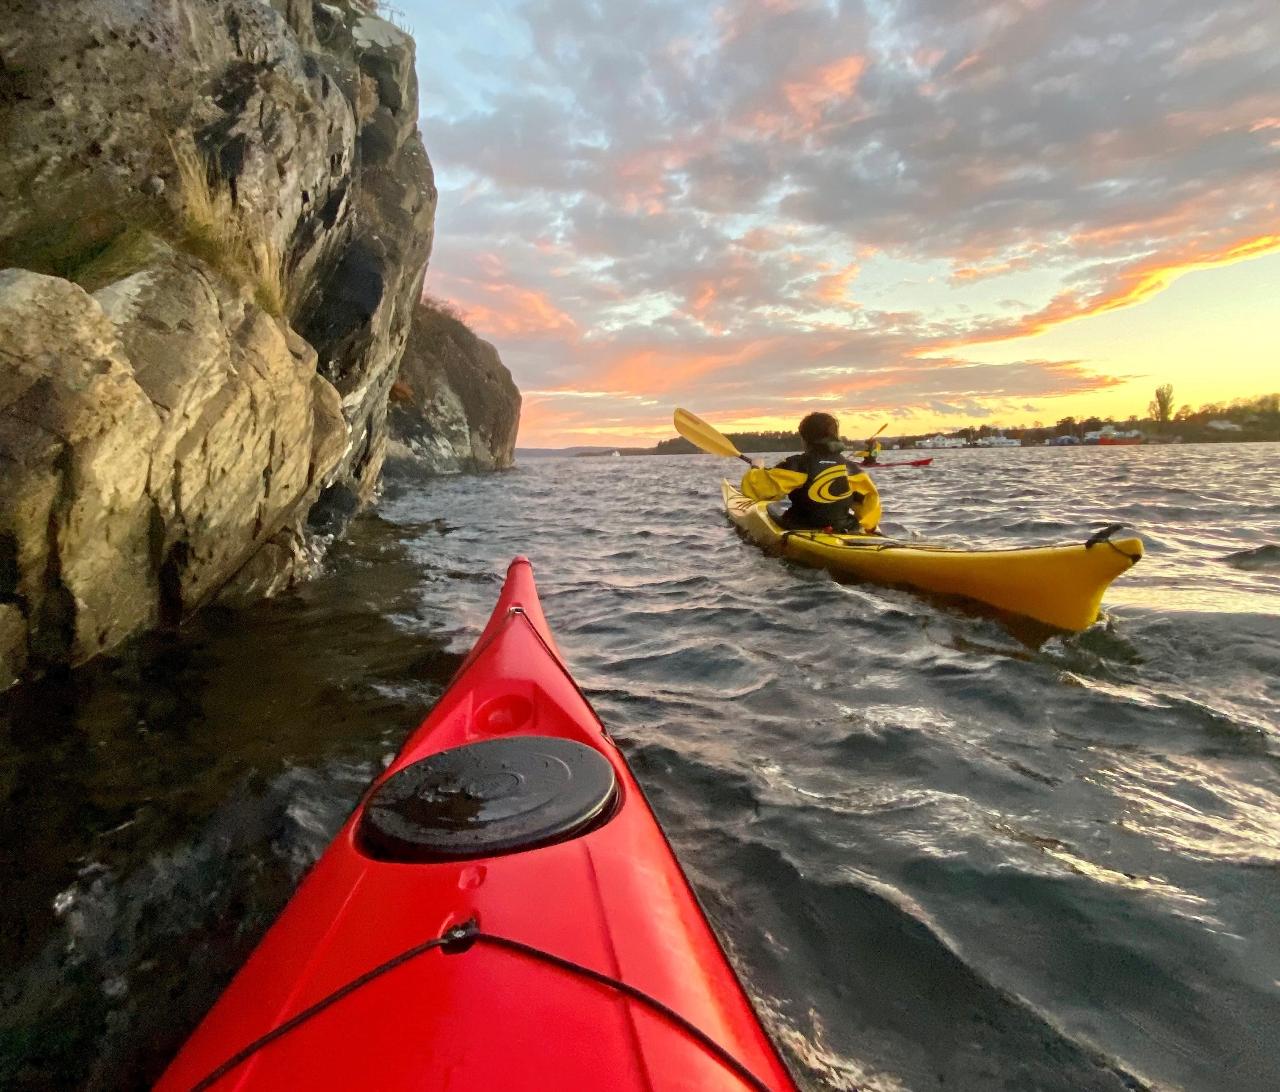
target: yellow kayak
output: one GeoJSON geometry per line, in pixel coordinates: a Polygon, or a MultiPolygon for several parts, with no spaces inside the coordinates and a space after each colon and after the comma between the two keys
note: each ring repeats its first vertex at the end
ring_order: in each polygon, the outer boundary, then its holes
{"type": "Polygon", "coordinates": [[[727,480],[723,482],[724,505],[730,518],[753,541],[788,558],[837,573],[879,583],[908,586],[942,594],[966,597],[1067,630],[1084,630],[1097,619],[1103,594],[1112,581],[1143,557],[1143,542],[1136,536],[1113,538],[1100,534],[1086,543],[1044,547],[970,550],[903,542],[875,535],[826,533],[817,531],[786,531],[769,515],[767,502],[752,500],[727,480]]]}

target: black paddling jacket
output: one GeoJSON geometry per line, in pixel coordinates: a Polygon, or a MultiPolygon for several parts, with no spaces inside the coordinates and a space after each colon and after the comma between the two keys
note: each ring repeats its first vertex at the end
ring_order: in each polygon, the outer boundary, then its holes
{"type": "Polygon", "coordinates": [[[862,496],[853,489],[850,479],[850,469],[856,474],[862,472],[862,468],[844,458],[838,441],[825,441],[820,445],[806,448],[804,452],[787,458],[777,467],[807,475],[805,483],[789,493],[791,507],[785,514],[784,523],[791,528],[830,528],[838,533],[858,529],[857,519],[850,511],[850,506],[862,496]]]}

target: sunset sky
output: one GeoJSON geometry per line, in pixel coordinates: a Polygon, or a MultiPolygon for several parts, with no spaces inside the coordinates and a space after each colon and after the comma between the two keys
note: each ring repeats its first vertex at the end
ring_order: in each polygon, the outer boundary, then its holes
{"type": "Polygon", "coordinates": [[[672,435],[671,407],[682,404],[725,428],[791,427],[811,407],[837,413],[847,435],[863,435],[890,419],[889,433],[1144,412],[1156,384],[1173,382],[1177,404],[1221,401],[1280,388],[1280,4],[1273,0],[746,0],[625,3],[620,0],[398,0],[418,43],[422,128],[441,194],[427,293],[454,302],[479,334],[495,343],[524,395],[520,445],[645,444],[672,435]]]}

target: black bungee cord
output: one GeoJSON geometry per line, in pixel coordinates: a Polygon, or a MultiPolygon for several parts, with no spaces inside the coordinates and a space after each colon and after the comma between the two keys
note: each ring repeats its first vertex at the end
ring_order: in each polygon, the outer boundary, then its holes
{"type": "Polygon", "coordinates": [[[412,947],[357,977],[245,1046],[194,1085],[191,1092],[204,1092],[253,1055],[368,983],[427,952],[438,949],[447,954],[461,954],[477,943],[483,943],[540,961],[565,972],[579,976],[616,991],[645,1007],[682,1031],[739,1078],[754,1092],[774,1092],[771,1088],[717,1041],[670,1007],[628,983],[562,957],[516,940],[482,931],[473,918],[436,937],[412,947]]]}

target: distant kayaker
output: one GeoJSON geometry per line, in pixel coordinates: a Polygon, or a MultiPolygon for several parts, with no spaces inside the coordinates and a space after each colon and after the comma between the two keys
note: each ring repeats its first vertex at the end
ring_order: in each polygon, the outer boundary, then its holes
{"type": "MultiPolygon", "coordinates": [[[[874,494],[874,488],[858,464],[844,457],[838,420],[830,414],[815,411],[803,418],[797,428],[805,450],[778,463],[773,469],[805,475],[805,481],[789,492],[790,507],[780,515],[779,523],[788,530],[829,529],[837,533],[857,533],[860,529],[859,515],[849,511],[874,494]],[[859,477],[868,486],[868,492],[858,492],[853,480],[859,477]]],[[[763,461],[753,460],[754,467],[763,467],[763,461]]]]}
{"type": "Polygon", "coordinates": [[[883,448],[879,440],[873,437],[866,442],[861,465],[864,466],[875,466],[878,461],[878,455],[883,448]]]}

